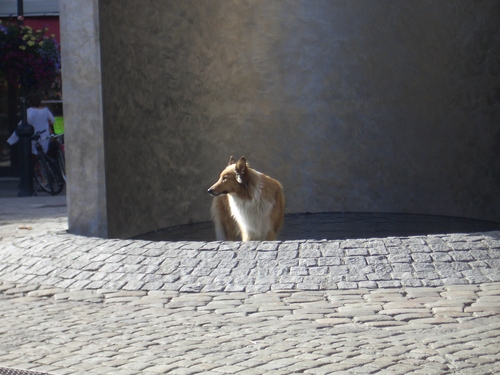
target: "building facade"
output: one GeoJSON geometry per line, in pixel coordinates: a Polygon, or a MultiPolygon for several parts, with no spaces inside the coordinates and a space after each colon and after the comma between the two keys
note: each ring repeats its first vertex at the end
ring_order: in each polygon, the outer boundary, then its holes
{"type": "Polygon", "coordinates": [[[247,157],[252,166],[283,182],[289,212],[386,212],[431,214],[500,221],[500,22],[500,2],[459,0],[432,1],[410,0],[313,1],[305,0],[263,1],[206,1],[64,0],[60,7],[68,179],[69,229],[74,233],[107,237],[128,237],[166,227],[208,220],[211,199],[205,191],[214,182],[230,155],[247,157]]]}

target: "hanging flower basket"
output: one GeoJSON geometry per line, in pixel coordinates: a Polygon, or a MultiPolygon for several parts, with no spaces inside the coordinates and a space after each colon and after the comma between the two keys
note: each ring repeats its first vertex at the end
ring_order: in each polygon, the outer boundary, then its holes
{"type": "Polygon", "coordinates": [[[0,20],[0,75],[3,75],[9,83],[22,86],[28,90],[47,88],[51,85],[60,69],[60,58],[59,49],[53,35],[49,37],[45,36],[47,29],[34,31],[31,27],[11,23],[3,25],[0,20]]]}

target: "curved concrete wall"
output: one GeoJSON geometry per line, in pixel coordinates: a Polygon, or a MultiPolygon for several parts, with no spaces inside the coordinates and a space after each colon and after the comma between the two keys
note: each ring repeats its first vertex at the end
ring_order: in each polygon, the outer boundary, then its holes
{"type": "MultiPolygon", "coordinates": [[[[93,0],[98,6],[102,87],[106,205],[95,210],[107,211],[106,237],[126,237],[173,225],[209,220],[210,197],[204,192],[214,181],[230,155],[245,155],[254,167],[280,180],[286,190],[287,212],[316,211],[353,211],[439,214],[500,221],[500,30],[500,3],[494,0],[478,2],[462,1],[381,0],[377,1],[225,1],[176,1],[93,0]]],[[[75,160],[69,157],[69,198],[75,202],[86,185],[96,182],[77,180],[75,160]]],[[[65,111],[68,97],[78,98],[81,90],[69,84],[75,77],[64,76],[65,111]]],[[[69,134],[86,123],[71,124],[76,110],[73,106],[65,117],[69,134]]],[[[89,200],[78,208],[86,218],[93,202],[89,200]]],[[[76,7],[89,7],[78,0],[67,0],[76,7]]],[[[75,141],[72,154],[84,153],[75,141]]],[[[74,33],[63,38],[63,51],[65,40],[82,37],[74,33]]],[[[81,64],[81,72],[97,68],[81,64]]],[[[70,216],[70,224],[79,220],[76,213],[70,216]]]]}

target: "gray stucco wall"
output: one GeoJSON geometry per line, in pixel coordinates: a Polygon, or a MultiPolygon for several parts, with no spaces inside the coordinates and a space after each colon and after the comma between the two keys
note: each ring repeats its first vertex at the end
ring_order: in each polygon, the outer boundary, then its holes
{"type": "Polygon", "coordinates": [[[67,0],[62,2],[61,17],[69,19],[76,10],[93,4],[93,14],[75,23],[62,22],[64,99],[69,148],[74,149],[68,157],[70,212],[70,232],[94,235],[88,222],[94,214],[99,222],[103,219],[107,237],[126,237],[173,225],[208,220],[211,198],[205,193],[231,155],[247,157],[252,166],[280,180],[286,190],[287,212],[352,211],[438,214],[500,221],[500,4],[497,0],[469,1],[376,0],[347,1],[249,1],[203,1],[67,0]],[[79,51],[85,23],[98,14],[99,49],[90,59],[79,51]],[[87,71],[102,73],[102,85],[97,77],[87,85],[79,85],[87,71]],[[82,98],[92,93],[91,106],[82,105],[82,98]],[[77,158],[92,152],[93,163],[77,158]],[[93,117],[100,117],[101,128],[94,130],[93,117]],[[94,194],[82,193],[97,186],[94,194]]]}
{"type": "Polygon", "coordinates": [[[98,0],[89,0],[85,1],[60,1],[61,49],[64,104],[67,182],[68,216],[69,232],[93,236],[108,237],[108,221],[105,177],[106,171],[104,160],[104,126],[102,112],[101,67],[99,33],[98,0]]]}

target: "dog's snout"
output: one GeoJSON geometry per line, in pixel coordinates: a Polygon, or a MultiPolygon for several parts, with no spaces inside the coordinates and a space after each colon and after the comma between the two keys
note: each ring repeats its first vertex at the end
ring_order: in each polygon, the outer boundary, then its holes
{"type": "Polygon", "coordinates": [[[224,190],[226,191],[219,192],[215,189],[212,188],[214,187],[212,187],[207,190],[207,191],[209,194],[215,197],[217,197],[223,195],[228,194],[228,191],[224,190]]]}

